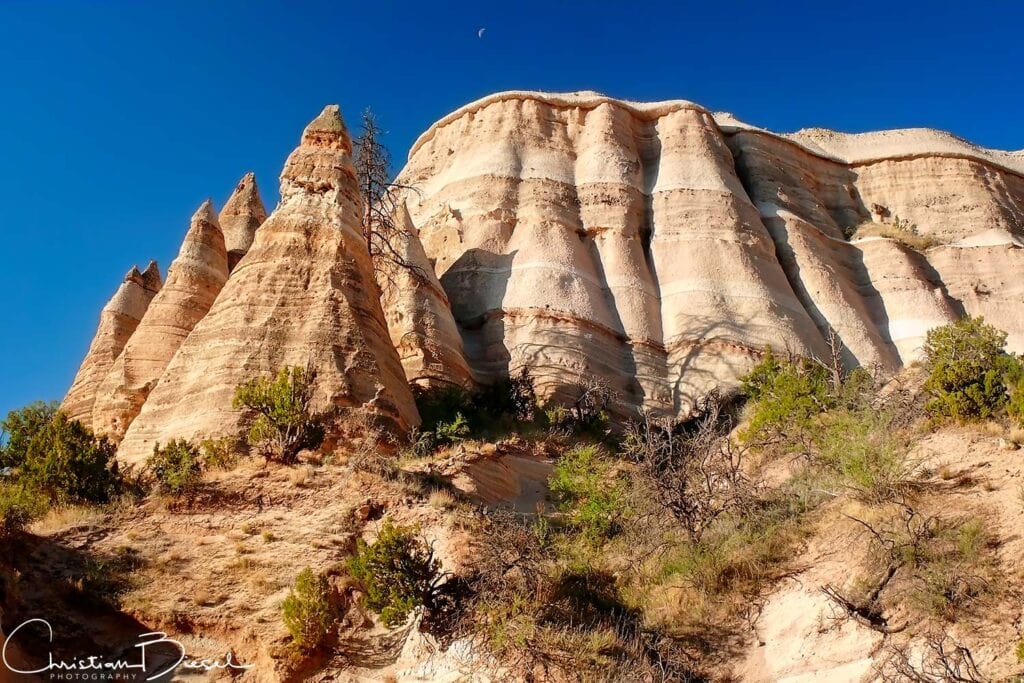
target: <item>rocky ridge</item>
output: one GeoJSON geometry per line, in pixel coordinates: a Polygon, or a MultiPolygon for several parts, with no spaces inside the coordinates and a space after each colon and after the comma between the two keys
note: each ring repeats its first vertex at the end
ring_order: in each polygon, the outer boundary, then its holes
{"type": "Polygon", "coordinates": [[[485,97],[441,119],[416,141],[397,182],[417,189],[405,195],[411,219],[445,289],[463,337],[469,366],[484,382],[529,365],[548,393],[572,399],[574,377],[600,376],[618,391],[623,414],[642,408],[671,413],[685,412],[694,398],[712,387],[734,382],[767,344],[803,355],[822,355],[834,332],[847,363],[894,369],[917,358],[926,330],[967,313],[984,316],[1009,332],[1011,349],[1024,349],[1024,329],[1016,312],[1023,292],[1014,275],[1024,259],[1019,243],[1024,230],[1024,154],[981,149],[947,134],[922,129],[851,135],[813,129],[780,136],[685,101],[634,104],[587,92],[567,94],[508,92],[485,97]],[[900,227],[908,240],[874,237],[849,239],[865,223],[900,227]],[[910,247],[912,237],[928,237],[935,245],[926,249],[910,247]]]}
{"type": "Polygon", "coordinates": [[[139,304],[113,322],[108,311],[64,407],[91,424],[97,386],[110,375],[125,347],[175,349],[143,378],[151,391],[114,425],[106,415],[97,426],[116,438],[127,428],[121,457],[137,462],[160,440],[227,435],[238,427],[230,396],[240,382],[286,364],[311,365],[318,371],[320,406],[369,406],[399,432],[419,420],[407,384],[488,383],[528,366],[543,397],[572,401],[581,381],[601,380],[616,391],[619,418],[645,409],[678,416],[709,388],[733,385],[767,347],[822,358],[834,340],[847,363],[893,370],[918,358],[926,330],[966,314],[981,315],[1008,332],[1010,349],[1024,350],[1023,285],[1016,276],[1024,262],[1024,153],[988,151],[941,132],[919,129],[850,135],[815,129],[780,136],[685,101],[634,104],[587,92],[567,94],[507,92],[480,99],[439,120],[418,139],[401,174],[396,222],[404,232],[395,248],[412,268],[372,264],[358,227],[361,203],[351,161],[351,140],[336,108],[327,108],[307,129],[281,175],[281,203],[266,221],[253,176],[245,176],[220,215],[230,273],[208,310],[178,311],[195,324],[179,326],[176,341],[145,337],[128,344],[146,309],[139,304]]]}
{"type": "Polygon", "coordinates": [[[92,427],[92,414],[99,386],[114,364],[143,317],[150,303],[163,285],[157,262],[151,261],[145,271],[140,271],[136,265],[132,267],[113,296],[101,311],[99,324],[88,351],[63,402],[62,408],[71,419],[80,420],[87,426],[92,427]]]}
{"type": "Polygon", "coordinates": [[[160,379],[172,358],[198,322],[207,314],[228,277],[228,256],[223,235],[211,201],[207,200],[194,214],[178,256],[171,264],[163,287],[153,299],[139,324],[98,389],[93,412],[93,428],[117,441],[123,437],[128,427],[140,411],[150,392],[160,379]]]}
{"type": "Polygon", "coordinates": [[[281,202],[257,231],[250,249],[231,274],[207,315],[198,323],[175,354],[120,444],[119,457],[128,462],[144,461],[156,443],[179,437],[193,439],[237,434],[240,416],[231,406],[235,388],[247,378],[272,374],[285,365],[301,365],[316,373],[316,409],[364,406],[399,432],[419,420],[397,353],[389,338],[369,255],[358,225],[362,205],[351,160],[352,142],[336,105],[329,106],[305,128],[300,145],[290,155],[281,174],[281,202]]]}

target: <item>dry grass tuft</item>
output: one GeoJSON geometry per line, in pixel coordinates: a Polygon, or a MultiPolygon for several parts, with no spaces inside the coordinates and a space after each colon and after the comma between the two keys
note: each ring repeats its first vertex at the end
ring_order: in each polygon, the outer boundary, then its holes
{"type": "Polygon", "coordinates": [[[298,488],[302,488],[309,485],[315,473],[315,468],[309,464],[305,464],[296,467],[291,470],[289,474],[289,482],[294,486],[298,488]]]}
{"type": "Polygon", "coordinates": [[[435,509],[444,510],[452,510],[457,506],[458,502],[453,493],[447,489],[434,489],[430,494],[428,500],[428,504],[435,509]]]}
{"type": "Polygon", "coordinates": [[[96,524],[104,518],[104,513],[98,508],[90,506],[75,505],[52,508],[41,518],[33,523],[28,527],[31,532],[37,535],[46,536],[75,527],[96,524]]]}
{"type": "Polygon", "coordinates": [[[1002,424],[993,420],[989,420],[981,425],[982,430],[989,435],[994,436],[1002,436],[1004,432],[1004,428],[1002,424]]]}
{"type": "Polygon", "coordinates": [[[215,594],[204,588],[198,588],[193,595],[193,601],[196,606],[203,607],[211,607],[223,603],[228,597],[222,593],[215,594]]]}
{"type": "Polygon", "coordinates": [[[868,221],[856,227],[848,238],[853,240],[871,236],[893,239],[917,251],[923,251],[941,243],[933,237],[918,233],[917,227],[903,221],[898,224],[888,223],[879,223],[868,221]]]}

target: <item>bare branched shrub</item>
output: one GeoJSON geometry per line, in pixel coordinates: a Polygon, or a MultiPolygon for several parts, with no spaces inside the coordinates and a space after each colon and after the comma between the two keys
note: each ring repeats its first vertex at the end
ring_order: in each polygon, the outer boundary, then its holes
{"type": "Polygon", "coordinates": [[[649,413],[628,425],[622,448],[624,453],[638,465],[641,476],[645,477],[660,502],[682,526],[693,542],[699,541],[707,528],[723,514],[749,506],[754,500],[754,487],[742,468],[746,448],[733,443],[728,436],[730,420],[722,415],[722,400],[718,392],[712,392],[701,401],[694,417],[684,422],[654,418],[649,413]]]}
{"type": "MultiPolygon", "coordinates": [[[[505,670],[527,678],[538,675],[555,680],[632,681],[694,680],[694,658],[676,641],[662,633],[644,628],[641,613],[623,601],[616,576],[594,567],[561,568],[553,553],[554,533],[543,518],[527,519],[508,511],[491,512],[484,522],[475,575],[469,580],[471,592],[457,627],[458,634],[475,642],[474,652],[492,654],[505,670]]],[[[474,663],[479,668],[487,668],[487,660],[474,663]]]]}
{"type": "Polygon", "coordinates": [[[920,613],[951,621],[977,605],[979,600],[993,591],[999,574],[994,554],[996,540],[990,531],[984,518],[968,516],[953,518],[942,518],[920,512],[904,499],[898,506],[898,517],[885,523],[873,524],[858,518],[849,517],[870,532],[872,544],[871,556],[877,579],[865,607],[872,607],[885,596],[885,591],[898,584],[902,590],[892,592],[905,596],[910,605],[920,613]]]}
{"type": "Polygon", "coordinates": [[[907,645],[890,645],[887,655],[876,668],[879,678],[886,683],[902,683],[909,681],[916,683],[983,683],[992,679],[982,674],[969,649],[943,632],[937,630],[926,637],[923,651],[916,654],[907,645]]]}
{"type": "Polygon", "coordinates": [[[363,408],[359,408],[349,411],[342,423],[343,431],[353,436],[347,461],[355,470],[366,472],[388,479],[394,479],[398,473],[397,461],[389,446],[392,436],[382,428],[376,415],[363,408]]]}
{"type": "Polygon", "coordinates": [[[573,418],[578,425],[585,426],[600,424],[608,420],[607,411],[611,406],[616,396],[615,392],[607,381],[595,375],[587,375],[581,373],[576,377],[575,387],[577,396],[571,408],[573,418]]]}

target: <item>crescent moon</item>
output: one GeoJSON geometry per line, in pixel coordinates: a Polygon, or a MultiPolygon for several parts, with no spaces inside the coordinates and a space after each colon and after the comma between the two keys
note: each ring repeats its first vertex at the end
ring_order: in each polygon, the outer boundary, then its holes
{"type": "Polygon", "coordinates": [[[478,38],[483,38],[486,28],[482,28],[478,30],[477,34],[478,38]]]}

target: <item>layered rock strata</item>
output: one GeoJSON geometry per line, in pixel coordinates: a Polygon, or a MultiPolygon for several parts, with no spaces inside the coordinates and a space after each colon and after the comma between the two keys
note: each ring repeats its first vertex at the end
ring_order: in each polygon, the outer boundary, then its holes
{"type": "MultiPolygon", "coordinates": [[[[577,381],[598,376],[618,391],[621,413],[643,408],[678,414],[706,389],[735,382],[767,344],[802,355],[823,355],[827,339],[837,339],[847,364],[891,370],[918,357],[926,330],[967,313],[982,314],[1009,331],[1011,345],[1024,349],[1024,324],[1015,274],[1024,222],[1024,154],[983,150],[947,134],[923,130],[847,135],[816,129],[780,136],[681,100],[648,104],[619,101],[593,93],[559,94],[512,92],[489,96],[445,116],[418,139],[397,182],[416,188],[406,194],[410,217],[451,304],[471,370],[484,382],[529,365],[548,394],[572,398],[577,381]],[[873,237],[850,241],[859,224],[896,222],[939,244],[919,251],[907,240],[873,237]]],[[[414,332],[415,324],[392,322],[393,339],[414,332]]]]}
{"type": "Polygon", "coordinates": [[[220,213],[218,220],[223,233],[228,255],[229,272],[233,270],[251,246],[257,229],[268,218],[260,195],[254,173],[249,172],[241,179],[220,213]]]}
{"type": "Polygon", "coordinates": [[[306,365],[317,372],[317,408],[366,406],[398,431],[418,421],[408,385],[486,384],[528,366],[541,396],[573,401],[581,384],[605,383],[616,392],[614,412],[623,419],[641,409],[681,416],[709,388],[732,386],[768,346],[797,355],[827,357],[835,341],[846,363],[891,371],[918,358],[927,330],[967,314],[981,315],[1008,332],[1011,350],[1024,351],[1024,279],[1024,153],[986,150],[944,133],[920,129],[849,135],[814,129],[781,136],[682,100],[645,104],[616,100],[593,93],[557,94],[512,92],[485,97],[443,118],[419,137],[399,178],[393,259],[372,263],[359,227],[361,202],[351,161],[351,141],[335,106],[310,123],[281,175],[281,203],[267,220],[252,174],[243,177],[220,217],[224,240],[207,277],[179,286],[176,262],[158,306],[149,304],[160,282],[154,266],[144,274],[133,271],[103,313],[99,331],[65,404],[67,411],[117,437],[127,427],[120,453],[128,462],[143,459],[157,441],[233,434],[240,419],[230,402],[237,384],[287,365],[306,365]],[[208,285],[197,300],[188,297],[200,280],[208,285]]]}
{"type": "Polygon", "coordinates": [[[314,409],[364,406],[397,431],[417,423],[419,418],[397,354],[390,340],[367,247],[360,233],[361,202],[351,160],[351,140],[337,106],[329,106],[306,128],[299,147],[289,156],[281,176],[281,203],[257,232],[249,251],[228,280],[210,311],[195,327],[171,361],[120,445],[119,458],[129,463],[142,461],[156,444],[176,437],[194,439],[236,434],[241,414],[231,406],[236,386],[254,377],[271,375],[285,365],[306,366],[316,373],[314,409]]]}
{"type": "Polygon", "coordinates": [[[99,324],[88,351],[61,406],[63,411],[72,419],[80,421],[92,429],[92,417],[98,389],[139,324],[154,297],[160,290],[162,282],[158,266],[154,260],[143,272],[133,266],[113,296],[101,311],[99,324]]]}
{"type": "Polygon", "coordinates": [[[381,289],[383,307],[392,341],[398,352],[407,379],[412,385],[423,388],[448,384],[456,384],[471,389],[476,383],[466,359],[462,338],[454,319],[446,293],[436,276],[433,265],[427,258],[405,205],[400,204],[393,218],[395,229],[388,255],[375,264],[378,283],[381,289]]]}
{"type": "Polygon", "coordinates": [[[117,442],[122,438],[150,393],[159,381],[172,358],[200,320],[207,314],[228,278],[228,255],[223,234],[211,202],[207,200],[193,216],[178,255],[170,266],[165,283],[159,293],[154,297],[141,321],[99,388],[93,411],[93,429],[117,442]]]}

